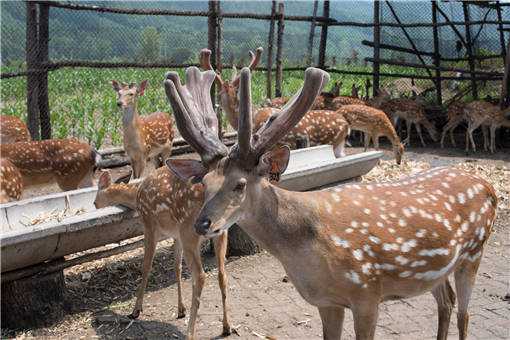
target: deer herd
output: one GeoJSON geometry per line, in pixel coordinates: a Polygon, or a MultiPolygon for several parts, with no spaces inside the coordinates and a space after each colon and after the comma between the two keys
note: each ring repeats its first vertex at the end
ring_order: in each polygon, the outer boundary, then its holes
{"type": "MultiPolygon", "coordinates": [[[[438,305],[438,339],[446,339],[456,295],[458,303],[457,322],[460,340],[467,338],[468,306],[484,247],[496,217],[497,197],[492,185],[470,173],[452,168],[435,168],[397,181],[361,184],[348,184],[312,192],[293,192],[279,188],[277,182],[289,162],[290,150],[301,140],[307,145],[331,144],[336,157],[343,157],[350,131],[363,132],[365,150],[372,142],[378,150],[380,136],[390,140],[397,164],[401,162],[405,146],[411,143],[411,129],[413,124],[424,147],[422,125],[434,141],[441,140],[441,147],[448,132],[454,144],[453,130],[465,120],[468,124],[465,148],[476,150],[473,133],[480,125],[484,133],[484,148],[495,152],[495,133],[497,128],[510,125],[506,112],[485,101],[451,103],[448,109],[448,121],[440,136],[434,124],[427,119],[423,105],[414,99],[392,98],[382,90],[375,98],[359,98],[358,88],[352,87],[350,96],[340,96],[341,83],[335,83],[330,92],[324,91],[330,75],[321,69],[309,68],[305,71],[303,88],[293,96],[276,98],[260,109],[252,106],[251,77],[263,54],[260,47],[252,56],[250,64],[226,82],[211,66],[209,49],[200,51],[200,67],[187,68],[184,84],[176,72],[167,72],[163,84],[174,117],[162,112],[140,115],[136,104],[146,90],[147,82],[127,84],[111,81],[122,116],[125,150],[133,169],[131,179],[142,179],[125,183],[113,183],[109,171],[100,173],[95,203],[97,209],[118,204],[137,210],[144,224],[144,255],[142,277],[131,318],[137,318],[142,311],[143,299],[158,241],[173,237],[178,294],[178,318],[185,315],[181,285],[182,257],[192,272],[192,298],[187,338],[194,338],[201,293],[205,280],[199,247],[205,239],[212,238],[218,263],[218,276],[223,306],[223,335],[230,334],[227,275],[225,269],[228,228],[236,224],[280,261],[290,280],[304,299],[319,309],[324,339],[340,339],[345,308],[352,310],[356,339],[374,339],[379,303],[389,300],[406,298],[431,292],[438,305]],[[237,132],[237,143],[229,149],[222,141],[210,91],[214,81],[219,86],[221,106],[230,124],[237,132]],[[174,136],[174,122],[180,134],[201,159],[170,158],[174,136]],[[398,119],[406,122],[407,135],[402,144],[395,128],[398,119]],[[151,172],[146,169],[146,161],[152,161],[157,169],[151,172]],[[449,282],[450,273],[455,277],[455,293],[449,282]]],[[[1,116],[0,173],[0,202],[19,200],[25,187],[54,181],[64,191],[93,185],[93,176],[101,157],[91,146],[75,139],[32,141],[24,123],[16,117],[1,116]]]]}

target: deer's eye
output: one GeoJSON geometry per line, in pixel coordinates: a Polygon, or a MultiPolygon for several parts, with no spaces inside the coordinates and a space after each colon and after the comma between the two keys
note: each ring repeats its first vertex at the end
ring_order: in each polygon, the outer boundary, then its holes
{"type": "Polygon", "coordinates": [[[246,186],[246,179],[242,178],[244,179],[240,179],[234,188],[234,191],[237,192],[242,192],[246,186]]]}

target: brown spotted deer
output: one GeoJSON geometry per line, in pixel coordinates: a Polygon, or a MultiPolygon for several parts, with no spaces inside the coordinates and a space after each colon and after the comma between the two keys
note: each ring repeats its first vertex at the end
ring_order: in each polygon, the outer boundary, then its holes
{"type": "Polygon", "coordinates": [[[456,145],[453,133],[456,127],[466,120],[466,117],[464,113],[464,110],[466,103],[459,101],[454,101],[448,105],[447,115],[448,119],[447,122],[443,128],[442,134],[440,142],[442,148],[444,148],[444,140],[448,131],[450,138],[451,144],[455,147],[456,145]]]}
{"type": "MultiPolygon", "coordinates": [[[[195,327],[200,301],[200,296],[206,277],[202,267],[200,248],[205,238],[195,233],[192,226],[203,201],[203,184],[184,183],[178,179],[165,167],[161,167],[137,183],[119,184],[112,184],[109,172],[102,173],[98,183],[98,191],[94,203],[97,209],[115,205],[122,205],[138,211],[144,224],[144,256],[142,274],[142,280],[137,291],[135,305],[130,317],[136,319],[142,311],[144,294],[155,254],[157,242],[170,237],[174,239],[175,245],[175,270],[178,290],[178,318],[185,317],[185,308],[182,298],[182,257],[184,252],[184,258],[192,273],[193,284],[191,313],[186,337],[192,340],[195,336],[195,327]]],[[[225,257],[227,246],[227,232],[223,232],[214,238],[214,248],[218,264],[218,279],[222,297],[223,309],[223,335],[230,335],[231,329],[228,319],[227,294],[227,277],[225,269],[225,257]]]]}
{"type": "Polygon", "coordinates": [[[15,142],[30,141],[31,139],[30,134],[26,125],[21,119],[15,116],[7,115],[0,115],[0,144],[14,143],[15,142]]]}
{"type": "Polygon", "coordinates": [[[173,143],[174,133],[172,120],[168,114],[163,112],[156,112],[146,116],[140,116],[138,112],[138,98],[144,94],[147,84],[147,80],[142,81],[139,85],[132,83],[129,85],[112,80],[112,85],[117,94],[117,105],[122,109],[123,113],[122,121],[123,127],[123,141],[124,149],[130,160],[131,165],[133,169],[132,178],[138,178],[142,177],[146,166],[147,160],[151,159],[157,169],[166,158],[170,157],[173,143]]]}
{"type": "Polygon", "coordinates": [[[382,136],[388,138],[391,143],[397,164],[401,163],[402,157],[404,152],[404,148],[391,122],[383,111],[364,105],[344,105],[337,110],[336,113],[343,116],[348,123],[351,130],[360,131],[364,133],[364,146],[366,151],[370,144],[371,139],[376,149],[379,149],[379,138],[382,136]]]}
{"type": "MultiPolygon", "coordinates": [[[[310,146],[321,145],[332,145],[336,158],[345,156],[345,142],[349,132],[349,127],[347,122],[341,115],[337,115],[334,111],[326,110],[313,110],[308,112],[305,116],[289,133],[281,142],[293,148],[296,147],[298,139],[305,139],[310,146]]],[[[225,111],[230,124],[236,131],[239,114],[238,99],[239,78],[238,76],[229,83],[222,80],[220,75],[216,74],[216,81],[223,89],[220,95],[222,96],[222,106],[225,111]]],[[[265,122],[281,110],[277,108],[265,107],[257,110],[253,125],[256,132],[265,122]]],[[[210,60],[210,50],[205,49],[200,52],[201,65],[204,70],[213,70],[210,60]]],[[[251,52],[252,60],[248,69],[252,70],[256,67],[261,56],[262,48],[258,48],[255,54],[251,52]]],[[[340,90],[341,82],[335,84],[330,93],[337,94],[340,90]]]]}
{"type": "Polygon", "coordinates": [[[487,152],[488,144],[488,140],[487,135],[484,129],[489,128],[490,134],[490,150],[493,154],[495,151],[495,144],[496,130],[500,127],[510,127],[510,120],[504,116],[508,113],[508,109],[502,111],[499,106],[483,101],[475,101],[465,105],[464,112],[467,122],[468,120],[468,128],[466,134],[466,152],[469,152],[469,142],[471,142],[472,149],[476,152],[476,146],[472,134],[480,125],[484,134],[484,148],[487,152]]]}
{"type": "Polygon", "coordinates": [[[23,179],[21,174],[17,167],[9,160],[5,158],[0,158],[0,203],[5,203],[7,202],[19,200],[21,197],[23,189],[23,179]]]}
{"type": "Polygon", "coordinates": [[[215,134],[209,132],[215,116],[212,104],[203,94],[208,94],[215,75],[210,71],[201,73],[195,68],[188,68],[186,76],[186,84],[182,86],[177,72],[168,73],[165,88],[174,112],[179,131],[200,155],[202,162],[195,160],[168,160],[167,165],[179,178],[201,180],[205,188],[205,201],[193,226],[199,234],[209,237],[217,235],[236,223],[281,262],[290,279],[305,300],[319,309],[325,339],[340,339],[345,308],[352,309],[356,339],[374,339],[379,304],[384,301],[409,297],[431,292],[437,301],[439,318],[438,339],[446,339],[455,296],[447,278],[454,274],[458,303],[458,325],[461,340],[466,338],[468,322],[468,305],[485,243],[490,235],[496,212],[497,198],[493,186],[468,172],[451,168],[439,168],[397,181],[384,183],[350,184],[318,191],[304,192],[287,191],[271,184],[266,177],[285,171],[290,153],[288,147],[272,148],[299,121],[312,105],[328,77],[324,71],[311,68],[306,71],[303,88],[272,122],[253,134],[251,113],[250,72],[248,68],[241,70],[240,89],[240,117],[237,144],[229,150],[215,134]]]}
{"type": "Polygon", "coordinates": [[[64,191],[72,190],[93,185],[93,175],[98,163],[100,156],[91,146],[86,143],[81,142],[73,138],[67,139],[53,139],[37,141],[21,142],[6,144],[0,144],[0,151],[1,157],[9,160],[19,171],[23,178],[23,185],[25,188],[37,185],[52,183],[57,183],[60,188],[64,191]]]}
{"type": "MultiPolygon", "coordinates": [[[[321,110],[325,109],[325,105],[326,97],[330,99],[340,96],[340,93],[342,85],[342,81],[336,81],[333,86],[331,90],[327,92],[322,92],[318,95],[314,104],[312,108],[314,110],[321,110]]],[[[265,106],[276,108],[281,108],[289,101],[290,97],[277,97],[272,99],[268,99],[265,106]]]]}

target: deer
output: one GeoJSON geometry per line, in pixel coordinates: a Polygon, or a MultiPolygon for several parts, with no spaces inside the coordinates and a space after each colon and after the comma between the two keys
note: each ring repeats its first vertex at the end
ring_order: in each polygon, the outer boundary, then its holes
{"type": "MultiPolygon", "coordinates": [[[[80,188],[88,187],[93,185],[93,176],[101,157],[94,148],[89,145],[74,138],[67,139],[51,139],[38,141],[20,142],[8,144],[0,144],[0,151],[1,157],[10,161],[18,170],[22,176],[24,188],[44,184],[57,183],[60,189],[64,191],[73,190],[80,188]]],[[[4,177],[6,181],[10,177],[4,177]]]]}
{"type": "Polygon", "coordinates": [[[456,145],[454,137],[453,132],[457,126],[461,124],[466,118],[464,113],[464,109],[466,104],[460,101],[454,101],[448,105],[447,115],[448,119],[443,129],[440,142],[442,148],[444,148],[444,140],[448,131],[450,138],[451,144],[455,147],[456,145]]]}
{"type": "Polygon", "coordinates": [[[25,123],[19,118],[15,116],[7,115],[0,115],[0,144],[14,143],[17,142],[30,141],[31,139],[29,131],[25,123]]]}
{"type": "MultiPolygon", "coordinates": [[[[135,306],[129,317],[136,320],[142,311],[144,295],[155,254],[157,242],[170,237],[174,239],[175,272],[177,281],[178,303],[178,318],[184,318],[186,310],[182,298],[182,255],[191,270],[193,284],[191,313],[188,325],[187,334],[188,339],[195,339],[195,329],[200,301],[201,292],[206,279],[201,260],[201,245],[206,238],[195,233],[192,226],[197,213],[203,203],[204,193],[202,183],[182,182],[165,167],[160,167],[139,182],[121,183],[112,184],[110,173],[106,171],[101,174],[98,183],[98,190],[94,202],[97,209],[115,205],[121,205],[137,211],[140,215],[144,225],[144,255],[142,273],[142,280],[137,290],[135,306]]],[[[218,265],[218,279],[221,292],[223,308],[223,336],[231,334],[231,328],[228,317],[228,281],[225,266],[225,258],[227,246],[227,232],[218,234],[213,240],[215,253],[218,265]]]]}
{"type": "Polygon", "coordinates": [[[458,301],[458,324],[460,339],[466,339],[468,323],[468,305],[485,244],[491,233],[496,214],[497,196],[491,184],[463,170],[448,167],[437,168],[395,181],[382,183],[348,184],[316,191],[292,192],[278,187],[267,180],[285,172],[290,153],[288,146],[273,148],[309,110],[329,77],[327,72],[310,67],[304,73],[304,85],[279,115],[256,132],[252,130],[251,75],[249,68],[242,68],[240,75],[239,100],[240,115],[237,143],[229,150],[212,130],[217,122],[212,104],[207,96],[215,77],[214,71],[200,72],[198,68],[187,68],[184,85],[176,72],[167,72],[164,86],[180,133],[199,155],[201,159],[168,159],[165,164],[179,179],[199,181],[204,185],[205,199],[194,224],[196,232],[206,237],[212,237],[226,230],[235,223],[280,261],[290,280],[304,299],[318,308],[322,322],[324,339],[340,339],[345,308],[352,309],[356,339],[374,339],[379,305],[383,301],[405,298],[431,292],[438,304],[438,339],[446,339],[455,295],[448,279],[453,273],[458,301]]]}
{"type": "MultiPolygon", "coordinates": [[[[334,98],[340,96],[340,92],[342,85],[342,81],[336,81],[329,92],[321,92],[321,94],[317,97],[316,101],[313,106],[313,110],[321,110],[325,109],[325,97],[334,98]]],[[[265,104],[266,107],[281,108],[287,103],[290,97],[277,97],[272,99],[267,99],[265,104]]]]}
{"type": "Polygon", "coordinates": [[[484,133],[484,149],[487,150],[488,146],[487,134],[484,129],[489,127],[490,135],[490,152],[495,153],[495,144],[496,130],[500,127],[510,127],[510,120],[506,119],[505,115],[508,113],[508,110],[501,110],[499,106],[490,103],[485,101],[474,101],[467,104],[464,108],[464,112],[466,119],[468,122],[468,128],[466,134],[466,145],[465,149],[466,153],[469,152],[469,142],[471,142],[472,149],[476,153],[476,146],[472,134],[478,127],[482,126],[482,130],[484,133]]]}
{"type": "Polygon", "coordinates": [[[16,201],[21,199],[23,188],[23,179],[21,174],[18,168],[9,160],[5,158],[0,158],[0,203],[6,203],[12,201],[16,201]]]}
{"type": "Polygon", "coordinates": [[[143,176],[147,161],[151,159],[156,169],[162,165],[162,160],[170,157],[174,138],[173,123],[168,113],[156,112],[146,116],[140,116],[138,112],[138,98],[144,94],[147,84],[147,80],[143,80],[140,84],[130,84],[120,83],[112,79],[112,86],[117,95],[117,105],[123,112],[122,122],[123,126],[123,141],[124,149],[130,160],[130,163],[133,169],[132,174],[133,179],[139,178],[143,176]]]}
{"type": "Polygon", "coordinates": [[[398,119],[402,119],[406,121],[407,138],[403,140],[405,145],[411,145],[410,136],[411,138],[411,130],[413,123],[416,129],[423,147],[426,146],[422,133],[421,126],[422,125],[426,128],[433,141],[438,142],[438,133],[433,123],[428,120],[425,113],[424,107],[414,99],[402,98],[396,98],[392,99],[383,93],[381,93],[380,96],[371,102],[371,105],[382,110],[392,118],[394,122],[394,125],[397,125],[398,119]]]}
{"type": "Polygon", "coordinates": [[[357,105],[346,105],[339,108],[336,112],[336,114],[343,116],[348,123],[351,130],[360,131],[364,133],[364,145],[365,151],[368,149],[371,139],[374,144],[375,149],[379,149],[379,137],[384,136],[390,140],[397,164],[401,164],[402,157],[404,152],[404,148],[391,122],[383,111],[364,105],[357,105]]]}

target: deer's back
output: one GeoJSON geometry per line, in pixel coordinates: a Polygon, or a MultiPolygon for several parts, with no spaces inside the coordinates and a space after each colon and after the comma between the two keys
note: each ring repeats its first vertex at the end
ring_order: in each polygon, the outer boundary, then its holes
{"type": "Polygon", "coordinates": [[[19,118],[15,116],[5,115],[0,115],[0,143],[2,144],[19,142],[24,141],[31,141],[30,134],[24,122],[19,118]]]}
{"type": "Polygon", "coordinates": [[[142,124],[142,137],[145,143],[148,147],[162,145],[166,144],[169,142],[173,141],[174,135],[173,126],[173,122],[169,114],[162,112],[157,112],[149,115],[140,117],[142,124]]]}
{"type": "Polygon", "coordinates": [[[392,129],[392,125],[386,114],[382,111],[366,105],[346,105],[337,110],[336,112],[342,115],[353,129],[358,129],[369,132],[382,132],[386,133],[388,129],[392,129]]]}

